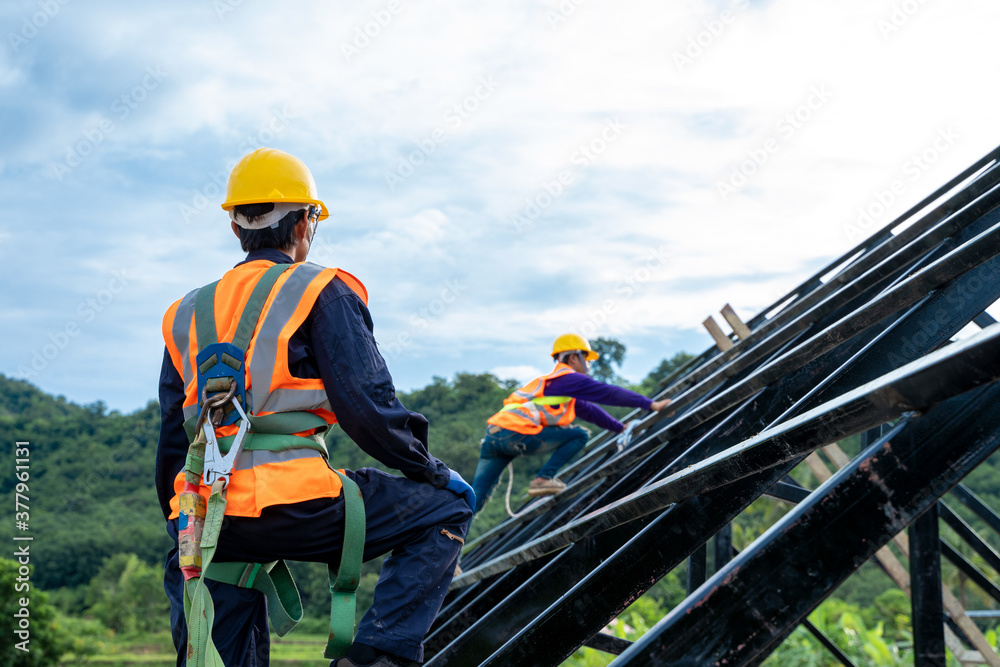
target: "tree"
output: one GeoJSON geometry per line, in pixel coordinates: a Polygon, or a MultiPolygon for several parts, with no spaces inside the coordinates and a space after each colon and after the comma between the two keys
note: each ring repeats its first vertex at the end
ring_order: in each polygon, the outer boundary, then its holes
{"type": "Polygon", "coordinates": [[[626,353],[626,346],[616,339],[600,337],[591,341],[592,348],[601,356],[591,363],[591,376],[595,379],[602,382],[619,384],[623,383],[623,379],[618,375],[615,367],[620,367],[624,360],[626,353]]]}
{"type": "Polygon", "coordinates": [[[15,667],[25,667],[57,664],[61,657],[71,648],[71,641],[56,623],[55,611],[48,601],[47,594],[34,588],[30,573],[24,577],[19,562],[0,558],[0,615],[15,626],[5,631],[5,641],[0,644],[0,664],[15,667]],[[27,652],[16,647],[23,640],[16,633],[21,617],[14,614],[26,615],[27,652]],[[21,600],[27,600],[27,607],[21,604],[21,600]]]}
{"type": "Polygon", "coordinates": [[[117,633],[147,632],[165,629],[169,613],[169,603],[163,589],[161,571],[142,562],[135,554],[119,553],[105,560],[99,572],[94,576],[89,585],[88,601],[91,605],[89,612],[107,627],[117,633]]]}
{"type": "Polygon", "coordinates": [[[656,394],[660,388],[660,382],[690,361],[695,356],[685,352],[678,352],[671,357],[663,359],[658,366],[651,371],[641,383],[641,392],[651,396],[656,394]]]}

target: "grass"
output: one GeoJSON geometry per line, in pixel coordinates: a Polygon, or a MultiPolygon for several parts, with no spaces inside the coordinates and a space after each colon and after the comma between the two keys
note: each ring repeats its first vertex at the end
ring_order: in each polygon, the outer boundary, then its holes
{"type": "MultiPolygon", "coordinates": [[[[119,637],[103,642],[100,653],[79,659],[71,657],[63,659],[62,665],[85,665],[89,666],[106,665],[117,667],[125,667],[133,665],[145,667],[169,667],[175,664],[176,658],[169,633],[165,632],[131,638],[119,637]]],[[[284,638],[279,638],[272,634],[271,641],[270,659],[272,665],[295,665],[299,667],[328,667],[330,661],[322,657],[326,641],[326,635],[314,635],[298,634],[284,638]]]]}

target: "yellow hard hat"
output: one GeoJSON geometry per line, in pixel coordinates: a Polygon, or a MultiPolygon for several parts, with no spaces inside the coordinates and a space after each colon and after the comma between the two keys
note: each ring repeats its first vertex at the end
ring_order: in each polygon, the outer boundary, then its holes
{"type": "Polygon", "coordinates": [[[552,357],[562,352],[576,350],[587,351],[587,361],[593,361],[599,358],[600,354],[593,350],[587,340],[578,334],[569,333],[559,336],[553,343],[552,357]]]}
{"type": "Polygon", "coordinates": [[[229,211],[238,205],[274,202],[300,203],[318,205],[321,210],[318,220],[326,219],[329,215],[327,207],[318,197],[315,182],[309,170],[301,160],[283,151],[269,148],[260,148],[244,156],[231,171],[227,186],[226,201],[221,205],[224,210],[229,211]]]}

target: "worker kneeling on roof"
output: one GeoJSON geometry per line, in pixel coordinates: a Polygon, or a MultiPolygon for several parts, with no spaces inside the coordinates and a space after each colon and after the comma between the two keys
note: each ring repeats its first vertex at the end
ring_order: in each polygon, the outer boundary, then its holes
{"type": "Polygon", "coordinates": [[[438,612],[451,581],[475,503],[471,487],[427,450],[428,420],[403,408],[376,344],[364,285],[350,273],[305,262],[319,222],[329,215],[303,162],[285,152],[264,148],[245,156],[230,173],[225,208],[247,257],[216,282],[193,291],[170,307],[162,321],[166,348],[160,379],[161,429],[157,453],[156,484],[168,531],[176,542],[166,561],[165,586],[171,605],[171,627],[180,665],[268,665],[268,615],[278,634],[288,632],[301,615],[301,603],[282,559],[328,563],[334,600],[327,656],[338,667],[410,665],[423,661],[422,640],[438,612]],[[394,476],[375,469],[337,470],[338,452],[328,452],[322,434],[336,424],[368,455],[406,476],[394,476]],[[370,606],[354,638],[354,601],[362,562],[388,553],[370,606]]]}
{"type": "Polygon", "coordinates": [[[503,470],[513,459],[521,455],[552,451],[551,455],[530,483],[528,492],[530,496],[556,495],[567,486],[555,476],[558,471],[584,448],[589,436],[588,429],[570,424],[579,417],[601,428],[620,433],[624,430],[624,425],[595,404],[631,407],[660,411],[670,405],[670,399],[655,401],[632,391],[597,381],[589,377],[589,362],[600,357],[585,338],[575,334],[564,334],[555,340],[551,355],[557,366],[549,374],[536,378],[511,394],[504,402],[504,408],[488,419],[488,424],[473,485],[477,498],[476,513],[485,505],[503,470]]]}

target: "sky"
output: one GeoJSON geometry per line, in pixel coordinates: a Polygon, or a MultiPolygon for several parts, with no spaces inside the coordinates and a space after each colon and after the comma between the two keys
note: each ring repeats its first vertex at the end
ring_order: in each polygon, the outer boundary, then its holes
{"type": "Polygon", "coordinates": [[[309,260],[350,271],[368,287],[377,340],[401,391],[462,371],[526,380],[549,369],[552,339],[565,332],[616,338],[628,347],[621,374],[637,382],[662,359],[682,350],[698,354],[712,344],[701,322],[728,304],[747,320],[1000,144],[995,36],[1000,4],[981,0],[676,1],[518,0],[467,2],[384,0],[349,3],[210,0],[155,3],[39,0],[0,4],[0,372],[81,404],[102,400],[112,409],[134,411],[155,398],[162,353],[161,315],[174,300],[219,276],[243,257],[221,205],[230,168],[245,154],[262,146],[283,149],[306,162],[332,215],[322,223],[309,260]]]}

